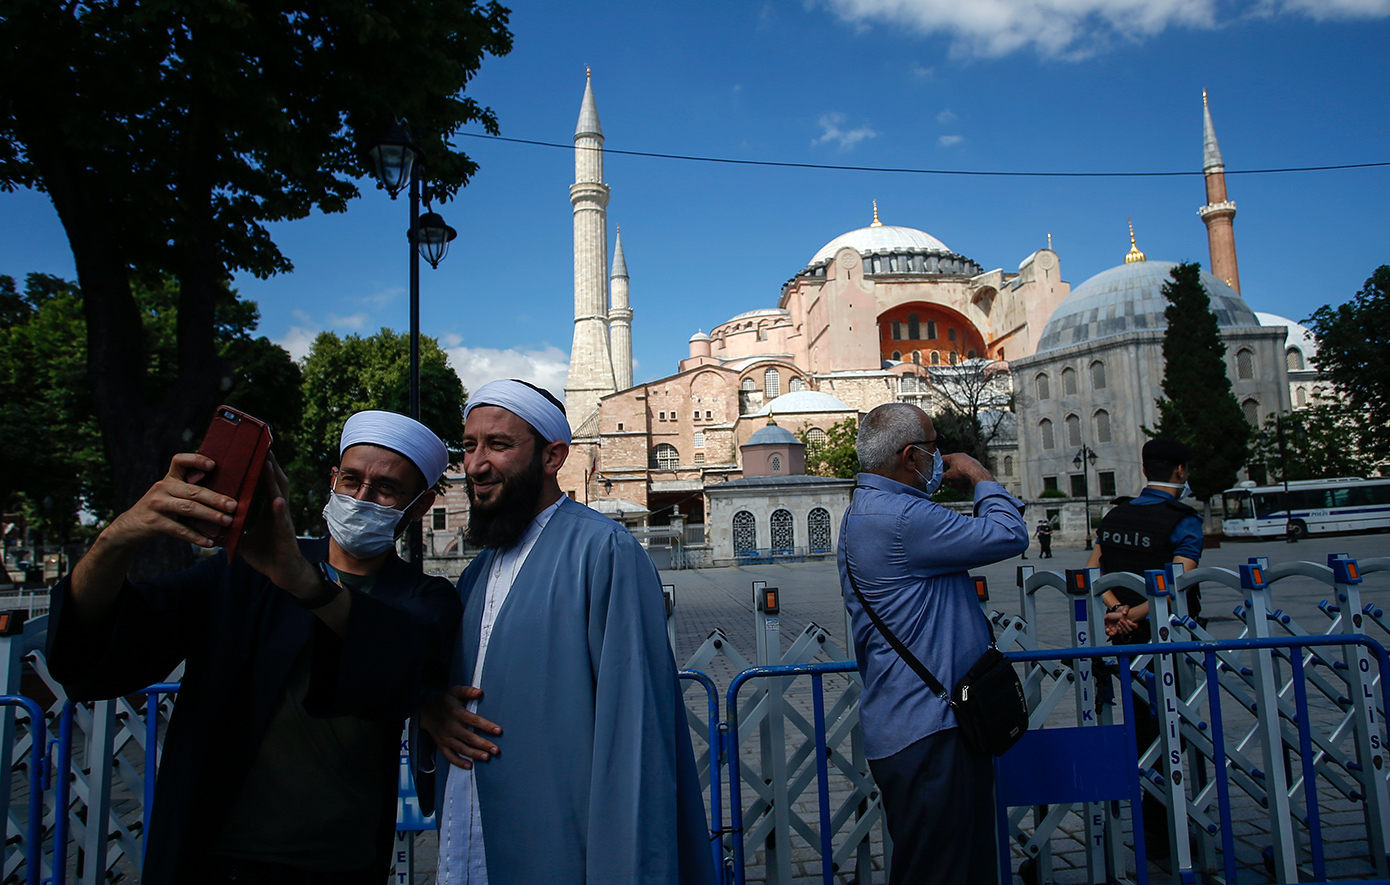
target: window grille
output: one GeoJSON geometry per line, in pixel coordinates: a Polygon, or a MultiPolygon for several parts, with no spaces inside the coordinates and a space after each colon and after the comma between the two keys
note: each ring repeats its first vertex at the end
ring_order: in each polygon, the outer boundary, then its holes
{"type": "Polygon", "coordinates": [[[788,510],[780,509],[772,514],[770,522],[771,528],[771,545],[774,550],[794,548],[794,528],[792,515],[788,510]]]}
{"type": "Polygon", "coordinates": [[[812,551],[828,551],[832,545],[831,524],[830,513],[824,508],[818,507],[811,510],[808,516],[808,543],[812,551]]]}
{"type": "Polygon", "coordinates": [[[756,522],[753,514],[747,511],[740,511],[732,518],[733,540],[733,546],[736,553],[755,550],[757,546],[756,522]]]}

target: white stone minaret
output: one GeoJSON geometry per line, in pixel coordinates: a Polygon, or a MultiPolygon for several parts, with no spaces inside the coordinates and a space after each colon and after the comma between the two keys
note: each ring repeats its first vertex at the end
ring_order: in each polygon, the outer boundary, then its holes
{"type": "Polygon", "coordinates": [[[572,428],[577,428],[595,411],[600,397],[615,392],[614,370],[609,345],[607,299],[606,205],[609,199],[609,189],[603,182],[603,138],[589,74],[586,70],[586,85],[575,135],[575,183],[569,188],[574,217],[574,331],[566,388],[566,413],[572,428]]]}
{"type": "Polygon", "coordinates": [[[630,307],[629,294],[629,279],[621,240],[620,227],[615,237],[615,249],[610,277],[611,291],[611,305],[609,311],[609,325],[614,378],[617,390],[626,390],[632,386],[632,349],[631,326],[633,313],[630,307]]]}

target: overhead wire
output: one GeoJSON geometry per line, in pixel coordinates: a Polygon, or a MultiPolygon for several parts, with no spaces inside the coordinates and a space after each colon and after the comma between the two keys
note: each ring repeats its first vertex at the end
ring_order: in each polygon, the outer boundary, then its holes
{"type": "MultiPolygon", "coordinates": [[[[1205,175],[1202,170],[1121,172],[1069,172],[935,169],[812,163],[716,157],[618,149],[604,146],[603,153],[649,158],[763,167],[908,174],[989,177],[1074,178],[1150,178],[1205,175]]],[[[1390,167],[1390,161],[1380,162],[1254,169],[1245,170],[1226,168],[1225,175],[1245,175],[1311,172],[1390,167]]],[[[575,145],[459,131],[458,136],[574,151],[575,145]]]]}

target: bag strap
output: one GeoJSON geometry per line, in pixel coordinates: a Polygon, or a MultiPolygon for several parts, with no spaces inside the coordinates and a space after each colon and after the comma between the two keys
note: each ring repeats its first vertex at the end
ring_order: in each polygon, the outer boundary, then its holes
{"type": "MultiPolygon", "coordinates": [[[[906,646],[883,621],[860,589],[850,566],[848,548],[846,546],[845,567],[851,586],[872,622],[897,653],[937,696],[954,707],[954,702],[950,694],[936,677],[906,646]]],[[[991,640],[991,648],[996,643],[992,626],[986,618],[991,640]]],[[[853,492],[849,509],[852,510],[853,492]]],[[[855,491],[865,487],[857,485],[855,491]]]]}

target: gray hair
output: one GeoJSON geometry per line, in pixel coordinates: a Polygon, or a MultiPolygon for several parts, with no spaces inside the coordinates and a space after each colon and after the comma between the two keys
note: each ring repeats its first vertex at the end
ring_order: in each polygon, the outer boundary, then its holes
{"type": "Polygon", "coordinates": [[[898,453],[908,445],[921,441],[923,431],[921,419],[924,413],[917,407],[906,403],[894,402],[881,405],[869,412],[858,431],[856,449],[862,471],[884,474],[893,470],[898,453]]]}

